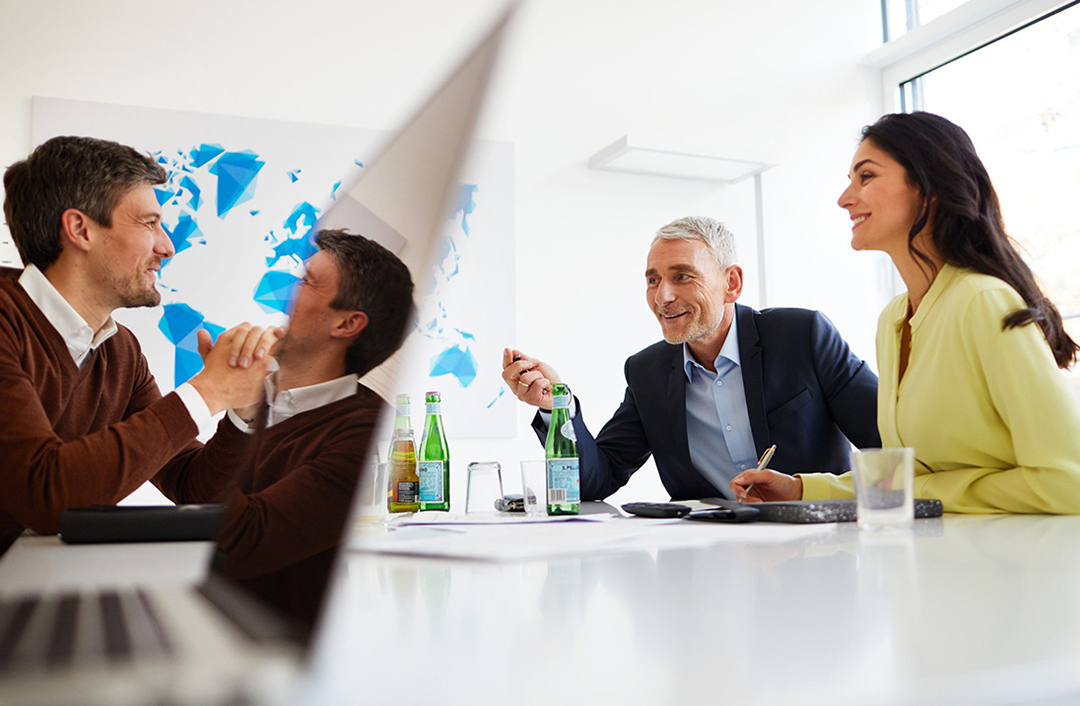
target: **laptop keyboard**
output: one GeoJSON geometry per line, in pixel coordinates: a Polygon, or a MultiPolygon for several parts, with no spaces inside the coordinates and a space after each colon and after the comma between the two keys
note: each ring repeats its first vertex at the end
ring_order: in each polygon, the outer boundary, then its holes
{"type": "Polygon", "coordinates": [[[127,662],[136,654],[141,657],[172,654],[173,647],[148,595],[141,590],[111,590],[84,594],[73,593],[47,597],[32,596],[16,600],[0,600],[0,672],[16,669],[35,668],[55,668],[99,662],[127,662]]]}

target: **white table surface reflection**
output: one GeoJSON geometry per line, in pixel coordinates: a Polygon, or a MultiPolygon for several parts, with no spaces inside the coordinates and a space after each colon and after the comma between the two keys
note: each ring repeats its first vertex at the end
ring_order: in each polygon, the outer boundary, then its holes
{"type": "MultiPolygon", "coordinates": [[[[852,525],[834,525],[813,536],[778,545],[732,542],[693,548],[648,549],[580,558],[501,563],[347,553],[311,679],[292,702],[321,705],[353,703],[438,704],[644,703],[881,704],[1070,704],[1080,702],[1080,517],[952,517],[917,522],[915,532],[897,535],[862,534],[852,525]]],[[[0,596],[14,596],[31,590],[201,579],[211,547],[208,543],[66,546],[54,538],[23,537],[0,561],[0,596]]],[[[717,524],[718,537],[732,526],[717,524]]]]}
{"type": "Polygon", "coordinates": [[[327,704],[349,699],[371,703],[687,703],[688,698],[717,703],[883,704],[1027,703],[1080,701],[1080,517],[950,516],[917,522],[914,532],[895,535],[859,532],[853,525],[837,525],[824,534],[782,545],[720,544],[704,548],[644,550],[604,556],[504,564],[350,553],[339,579],[342,583],[311,697],[327,704]]]}

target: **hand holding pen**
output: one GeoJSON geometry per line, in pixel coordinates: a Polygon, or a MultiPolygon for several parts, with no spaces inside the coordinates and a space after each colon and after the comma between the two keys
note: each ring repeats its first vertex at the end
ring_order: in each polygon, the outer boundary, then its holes
{"type": "Polygon", "coordinates": [[[802,500],[803,488],[802,480],[796,476],[791,476],[766,468],[775,449],[774,445],[764,453],[759,461],[757,468],[748,470],[738,475],[730,482],[729,486],[735,498],[742,502],[783,501],[802,500]]]}

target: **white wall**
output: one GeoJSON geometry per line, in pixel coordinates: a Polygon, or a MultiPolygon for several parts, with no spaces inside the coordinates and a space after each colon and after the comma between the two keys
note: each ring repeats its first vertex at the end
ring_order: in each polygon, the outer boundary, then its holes
{"type": "MultiPolygon", "coordinates": [[[[752,184],[723,188],[699,182],[590,171],[588,156],[626,133],[668,136],[705,145],[729,145],[741,154],[766,153],[780,165],[764,176],[768,304],[820,308],[830,316],[858,353],[872,362],[875,319],[887,295],[879,284],[880,259],[850,251],[847,215],[835,206],[860,127],[878,116],[879,83],[858,63],[879,35],[877,2],[867,0],[744,2],[740,0],[531,0],[516,19],[479,136],[514,142],[516,150],[517,259],[518,303],[517,336],[504,342],[552,362],[583,400],[590,424],[596,432],[623,397],[622,363],[626,356],[658,339],[658,328],[644,304],[642,274],[647,244],[655,228],[681,215],[706,214],[726,220],[736,229],[750,276],[745,302],[757,304],[752,184]]],[[[120,1],[0,0],[0,163],[6,166],[28,153],[31,97],[35,95],[375,128],[397,127],[499,9],[497,0],[416,0],[285,3],[257,0],[164,2],[120,1]]],[[[519,439],[501,443],[452,442],[457,474],[471,458],[498,458],[513,469],[518,459],[540,454],[521,407],[519,439]]],[[[666,498],[650,463],[615,500],[666,498]]],[[[507,490],[517,489],[516,473],[508,471],[507,490]]],[[[456,477],[455,502],[465,488],[456,477]]]]}

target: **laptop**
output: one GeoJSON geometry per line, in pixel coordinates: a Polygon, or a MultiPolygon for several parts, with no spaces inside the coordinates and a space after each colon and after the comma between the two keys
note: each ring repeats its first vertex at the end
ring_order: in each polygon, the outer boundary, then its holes
{"type": "MultiPolygon", "coordinates": [[[[339,545],[286,568],[290,581],[280,581],[277,574],[233,580],[217,552],[212,552],[206,578],[196,586],[154,574],[156,544],[62,547],[66,556],[93,563],[95,550],[129,552],[133,566],[146,566],[146,581],[125,585],[71,586],[48,591],[21,592],[0,586],[0,704],[235,703],[286,703],[317,651],[312,649],[324,621],[341,549],[339,545]]],[[[352,185],[342,191],[318,224],[318,228],[341,227],[369,236],[398,253],[418,283],[431,266],[441,242],[440,227],[462,166],[504,29],[515,8],[512,4],[458,67],[352,185]],[[434,143],[441,146],[431,157],[426,149],[434,143]],[[422,169],[423,179],[408,178],[422,169]]],[[[408,339],[402,351],[370,374],[367,385],[386,398],[409,367],[408,339]]],[[[346,540],[358,509],[356,490],[361,474],[375,471],[367,466],[355,475],[353,512],[339,519],[338,536],[346,540]]],[[[394,407],[386,404],[372,439],[393,424],[394,407]]],[[[0,570],[19,571],[18,544],[0,562],[0,570]]],[[[172,545],[167,550],[203,557],[205,544],[172,545]]],[[[49,565],[61,577],[73,567],[49,565]]]]}

